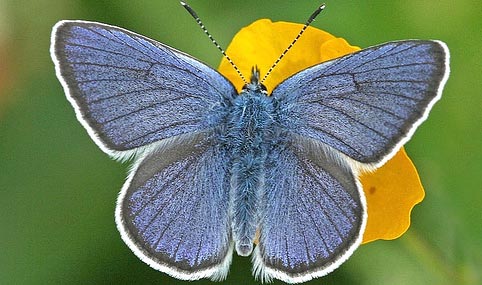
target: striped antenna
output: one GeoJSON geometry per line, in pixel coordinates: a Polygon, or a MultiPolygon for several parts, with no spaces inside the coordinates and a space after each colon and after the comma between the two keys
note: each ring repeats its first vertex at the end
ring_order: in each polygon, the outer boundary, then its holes
{"type": "Polygon", "coordinates": [[[263,78],[260,82],[262,84],[272,71],[277,65],[280,61],[293,46],[298,40],[308,27],[315,19],[325,7],[325,4],[323,4],[317,8],[312,14],[304,25],[301,30],[295,38],[291,43],[283,52],[270,68],[263,78]]]}
{"type": "Polygon", "coordinates": [[[189,13],[195,20],[201,28],[209,38],[216,47],[220,50],[223,55],[233,67],[239,75],[245,84],[249,84],[245,78],[229,56],[226,54],[224,50],[211,35],[206,28],[197,14],[186,2],[182,1],[180,1],[180,3],[189,13]]]}

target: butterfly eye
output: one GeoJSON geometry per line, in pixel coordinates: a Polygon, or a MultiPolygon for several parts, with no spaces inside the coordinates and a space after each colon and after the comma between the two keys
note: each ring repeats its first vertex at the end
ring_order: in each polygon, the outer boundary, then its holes
{"type": "Polygon", "coordinates": [[[258,82],[256,83],[250,83],[243,85],[241,93],[247,92],[248,90],[261,92],[263,94],[268,95],[268,92],[266,86],[258,82]]]}
{"type": "Polygon", "coordinates": [[[268,93],[267,89],[265,85],[260,83],[259,86],[261,93],[264,93],[262,94],[268,95],[268,93]]]}

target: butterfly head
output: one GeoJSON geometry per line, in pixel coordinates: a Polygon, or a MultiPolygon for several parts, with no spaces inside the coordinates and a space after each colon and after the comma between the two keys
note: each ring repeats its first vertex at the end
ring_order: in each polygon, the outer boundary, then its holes
{"type": "Polygon", "coordinates": [[[265,85],[263,85],[260,81],[260,72],[258,66],[252,67],[250,82],[244,85],[241,93],[249,91],[259,92],[265,95],[268,95],[267,89],[265,85]]]}

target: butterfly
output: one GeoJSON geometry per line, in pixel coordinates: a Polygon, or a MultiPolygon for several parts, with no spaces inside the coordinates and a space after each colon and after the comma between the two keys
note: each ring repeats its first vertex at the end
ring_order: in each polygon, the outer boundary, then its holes
{"type": "Polygon", "coordinates": [[[384,43],[306,69],[286,79],[269,93],[260,80],[260,70],[253,68],[251,78],[239,94],[231,82],[218,72],[181,51],[119,27],[89,21],[60,21],[52,28],[51,53],[57,76],[79,120],[95,143],[107,154],[118,159],[134,158],[134,164],[118,198],[115,216],[123,240],[140,259],[152,267],[179,279],[192,280],[203,278],[226,279],[234,250],[241,256],[252,255],[254,276],[268,281],[274,278],[293,283],[302,282],[328,274],[349,258],[361,242],[367,219],[366,200],[357,174],[363,169],[375,169],[391,158],[412,135],[440,96],[449,73],[449,50],[443,42],[428,40],[410,40],[384,43]]]}

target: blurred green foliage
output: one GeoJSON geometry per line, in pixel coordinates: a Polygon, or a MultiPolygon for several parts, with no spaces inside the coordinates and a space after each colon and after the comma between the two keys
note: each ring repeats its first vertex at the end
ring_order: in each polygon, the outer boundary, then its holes
{"type": "MultiPolygon", "coordinates": [[[[176,1],[118,1],[0,0],[0,226],[0,284],[186,284],[154,270],[136,258],[122,241],[114,223],[114,209],[117,194],[125,178],[127,166],[111,160],[97,148],[77,121],[56,77],[49,53],[51,27],[60,19],[77,19],[94,20],[124,27],[173,46],[217,67],[221,57],[193,20],[176,1]]],[[[482,252],[482,105],[481,2],[476,0],[444,1],[417,0],[395,1],[327,1],[327,8],[313,25],[345,39],[352,44],[365,47],[391,40],[415,38],[444,40],[450,48],[452,72],[441,101],[434,108],[429,119],[418,130],[406,147],[418,170],[426,190],[426,199],[413,210],[411,229],[402,237],[393,241],[378,241],[360,247],[350,260],[333,273],[307,284],[481,284],[482,252]]],[[[220,43],[226,47],[232,37],[239,29],[260,18],[303,23],[319,3],[315,1],[224,1],[220,0],[204,1],[190,0],[191,4],[220,43]]],[[[226,284],[254,284],[249,258],[235,257],[226,284]]],[[[191,284],[212,284],[205,279],[191,284]]]]}

